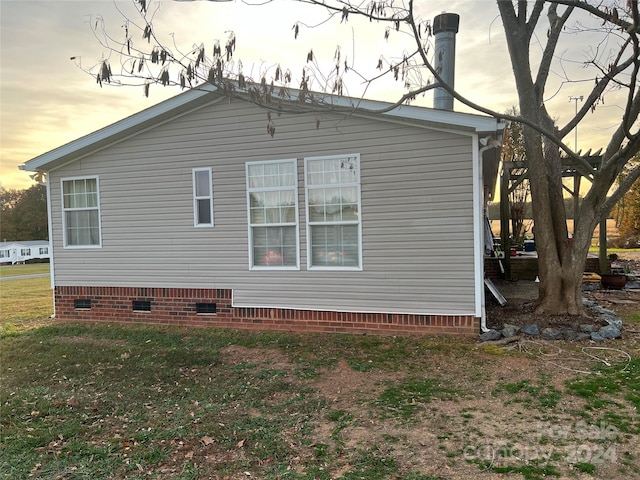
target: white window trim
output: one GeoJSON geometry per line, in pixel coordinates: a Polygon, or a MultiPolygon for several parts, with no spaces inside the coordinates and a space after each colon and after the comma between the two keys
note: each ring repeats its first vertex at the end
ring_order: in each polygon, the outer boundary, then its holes
{"type": "MultiPolygon", "coordinates": [[[[97,249],[102,248],[102,236],[101,213],[100,183],[99,176],[75,176],[73,177],[65,177],[60,179],[60,197],[62,212],[63,247],[66,249],[97,249]],[[64,204],[64,181],[81,180],[83,179],[95,179],[96,181],[98,220],[98,236],[99,241],[97,245],[67,245],[67,238],[66,217],[65,212],[69,209],[65,209],[64,204]]],[[[94,210],[94,208],[87,208],[84,210],[94,210]]],[[[71,209],[75,211],[80,209],[71,209]]]]}
{"type": "MultiPolygon", "coordinates": [[[[347,154],[307,157],[304,158],[304,174],[305,196],[306,233],[307,251],[307,270],[340,271],[363,271],[363,248],[362,225],[361,177],[361,168],[360,153],[347,154]],[[310,221],[309,202],[309,190],[315,188],[325,188],[325,185],[316,185],[309,187],[307,180],[307,167],[309,161],[331,159],[341,158],[344,157],[357,157],[357,182],[340,184],[340,186],[355,186],[357,189],[358,213],[358,241],[359,245],[358,260],[359,266],[355,267],[345,266],[312,266],[311,226],[318,224],[328,224],[325,222],[318,223],[310,221]]],[[[340,222],[335,225],[356,224],[356,222],[340,222]]],[[[333,187],[337,186],[333,184],[328,186],[333,187]]]]}
{"type": "Polygon", "coordinates": [[[192,168],[193,201],[194,227],[197,228],[210,228],[214,226],[214,217],[213,188],[212,167],[204,167],[200,168],[192,168]],[[196,172],[204,171],[208,172],[209,182],[209,187],[210,195],[204,196],[196,196],[196,172]],[[211,220],[209,223],[198,223],[198,200],[205,200],[208,199],[210,204],[211,220]]]}
{"type": "MultiPolygon", "coordinates": [[[[298,162],[296,158],[291,159],[286,159],[267,161],[254,161],[245,163],[246,201],[247,222],[248,230],[248,249],[249,271],[276,271],[280,270],[293,271],[300,270],[300,249],[299,226],[298,173],[298,162]],[[293,187],[286,187],[294,191],[295,209],[296,261],[296,266],[264,266],[254,265],[253,250],[253,230],[251,220],[250,193],[256,191],[279,191],[284,189],[280,187],[250,188],[249,183],[249,167],[255,165],[262,165],[280,163],[285,163],[289,162],[294,165],[295,183],[293,187]]],[[[288,226],[289,224],[274,223],[269,225],[274,227],[281,226],[288,226]]]]}

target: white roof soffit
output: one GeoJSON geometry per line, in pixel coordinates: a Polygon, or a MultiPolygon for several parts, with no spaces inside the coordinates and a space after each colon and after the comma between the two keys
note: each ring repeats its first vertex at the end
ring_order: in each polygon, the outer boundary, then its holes
{"type": "MultiPolygon", "coordinates": [[[[192,109],[199,107],[220,98],[217,87],[210,84],[203,84],[117,122],[36,157],[26,162],[19,169],[28,171],[49,170],[62,163],[98,150],[192,109]]],[[[459,129],[477,133],[501,131],[505,126],[492,117],[413,106],[400,105],[390,109],[392,103],[324,94],[314,93],[317,103],[308,102],[303,105],[297,104],[298,89],[286,89],[286,100],[296,103],[297,108],[313,110],[317,109],[375,115],[382,115],[398,119],[426,123],[442,127],[455,127],[459,129]]]]}

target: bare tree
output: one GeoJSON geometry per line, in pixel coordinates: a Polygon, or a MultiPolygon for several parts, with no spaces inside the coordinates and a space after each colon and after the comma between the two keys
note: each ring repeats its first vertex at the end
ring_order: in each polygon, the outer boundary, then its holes
{"type": "MultiPolygon", "coordinates": [[[[402,45],[394,57],[377,57],[378,74],[359,78],[371,84],[387,76],[398,81],[403,89],[397,98],[398,105],[436,87],[445,89],[458,101],[482,113],[522,124],[524,144],[527,158],[541,282],[537,313],[581,314],[581,280],[594,229],[640,176],[640,165],[630,169],[622,182],[615,184],[619,174],[640,148],[640,90],[638,78],[640,67],[640,15],[637,0],[607,0],[595,3],[584,0],[497,0],[497,7],[504,30],[517,91],[519,115],[510,115],[494,111],[482,102],[464,97],[443,81],[431,48],[432,21],[419,18],[413,1],[353,3],[347,0],[297,0],[327,14],[327,20],[345,24],[355,19],[365,19],[380,25],[382,35],[402,45]],[[591,89],[575,116],[563,125],[557,125],[548,107],[545,95],[553,65],[561,57],[563,36],[567,31],[575,35],[599,34],[602,42],[584,46],[586,59],[581,62],[589,78],[591,89]],[[563,142],[589,113],[601,105],[606,94],[617,90],[624,99],[620,121],[602,151],[602,160],[597,170],[563,142]],[[575,162],[591,183],[575,220],[573,242],[569,242],[563,196],[561,154],[575,162]],[[541,50],[540,58],[531,54],[534,39],[541,50]],[[408,49],[406,38],[412,39],[408,49]]],[[[355,65],[336,50],[331,71],[323,73],[311,47],[299,76],[294,78],[291,69],[277,65],[263,69],[253,78],[245,73],[242,63],[234,58],[236,39],[231,33],[226,40],[207,47],[197,42],[187,53],[161,43],[155,31],[153,21],[155,10],[148,0],[134,0],[140,14],[138,19],[125,19],[124,36],[117,39],[109,36],[100,18],[92,22],[96,37],[110,53],[91,73],[99,84],[142,84],[146,95],[153,84],[195,88],[205,82],[216,86],[228,95],[239,95],[271,109],[285,108],[279,99],[294,98],[304,107],[320,106],[323,97],[310,94],[313,85],[328,94],[341,94],[347,89],[346,75],[360,75],[355,65]],[[297,90],[293,98],[289,89],[295,85],[297,90]],[[111,65],[116,57],[118,64],[115,70],[111,65]]],[[[296,22],[291,29],[291,36],[296,39],[305,25],[296,22]]],[[[275,131],[269,116],[267,131],[273,135],[275,131]]]]}

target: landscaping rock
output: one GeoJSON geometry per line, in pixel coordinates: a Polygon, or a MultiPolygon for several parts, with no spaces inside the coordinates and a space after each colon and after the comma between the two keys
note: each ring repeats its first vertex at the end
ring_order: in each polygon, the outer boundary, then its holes
{"type": "Polygon", "coordinates": [[[619,338],[621,337],[621,333],[620,329],[613,325],[608,325],[603,327],[596,333],[607,339],[614,339],[619,338]]]}
{"type": "Polygon", "coordinates": [[[607,315],[615,317],[616,316],[615,312],[609,309],[604,308],[599,305],[596,305],[592,307],[593,311],[600,315],[607,315]]]}
{"type": "Polygon", "coordinates": [[[512,337],[516,335],[520,329],[518,326],[507,324],[503,325],[502,334],[505,338],[509,338],[512,337]]]}
{"type": "Polygon", "coordinates": [[[605,315],[601,317],[607,324],[611,326],[615,326],[617,329],[621,329],[623,324],[623,322],[622,318],[616,316],[605,315]]]}
{"type": "Polygon", "coordinates": [[[493,341],[498,340],[502,337],[502,333],[500,331],[493,329],[491,329],[486,332],[483,332],[480,336],[480,340],[483,341],[493,341]]]}
{"type": "Polygon", "coordinates": [[[596,282],[592,283],[583,283],[582,290],[585,291],[591,291],[600,290],[601,287],[599,283],[594,283],[596,282]]]}
{"type": "MultiPolygon", "coordinates": [[[[568,341],[583,341],[588,339],[597,342],[602,342],[608,339],[620,338],[624,320],[613,310],[599,305],[598,301],[603,300],[606,305],[612,304],[635,303],[631,301],[625,301],[605,296],[599,296],[587,291],[583,293],[581,301],[586,310],[584,314],[592,324],[584,324],[578,325],[566,315],[552,321],[545,319],[539,323],[528,323],[536,321],[535,303],[525,303],[521,306],[522,312],[515,308],[499,313],[492,326],[497,332],[485,333],[480,339],[487,340],[493,340],[500,333],[503,338],[500,343],[513,341],[519,335],[525,335],[551,341],[563,340],[568,341]]],[[[640,274],[635,274],[635,277],[628,277],[628,281],[640,279],[640,274]]],[[[596,290],[602,289],[600,283],[593,283],[596,290]]]]}
{"type": "Polygon", "coordinates": [[[562,333],[559,329],[555,328],[549,327],[548,328],[544,328],[541,333],[541,337],[545,340],[560,340],[564,337],[562,333]]]}

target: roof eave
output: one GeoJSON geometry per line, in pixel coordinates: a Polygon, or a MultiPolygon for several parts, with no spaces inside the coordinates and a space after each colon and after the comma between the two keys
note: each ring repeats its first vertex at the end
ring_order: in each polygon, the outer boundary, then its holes
{"type": "MultiPolygon", "coordinates": [[[[223,95],[217,87],[211,84],[204,84],[198,87],[171,98],[117,122],[36,157],[24,163],[19,168],[25,171],[50,171],[58,166],[106,147],[178,115],[218,99],[223,95]]],[[[455,128],[475,133],[498,132],[505,127],[496,118],[472,114],[405,105],[400,105],[393,107],[392,103],[330,95],[318,94],[319,103],[297,103],[299,107],[312,109],[325,108],[329,110],[345,110],[378,115],[385,117],[412,121],[444,127],[455,128]]],[[[289,102],[297,102],[297,90],[287,90],[289,102]]]]}
{"type": "Polygon", "coordinates": [[[63,162],[72,157],[76,158],[95,151],[145,129],[162,121],[173,117],[177,114],[189,110],[214,99],[219,96],[215,88],[208,84],[196,89],[190,90],[105,127],[29,160],[19,167],[20,170],[31,171],[49,170],[57,164],[63,162]]]}

